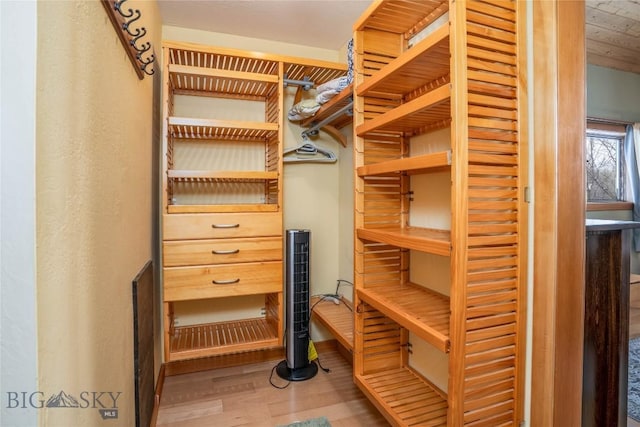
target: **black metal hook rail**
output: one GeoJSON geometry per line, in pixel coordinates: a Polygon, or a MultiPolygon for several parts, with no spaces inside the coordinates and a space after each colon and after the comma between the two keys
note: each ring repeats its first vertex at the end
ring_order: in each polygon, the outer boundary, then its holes
{"type": "Polygon", "coordinates": [[[147,33],[146,27],[139,27],[133,28],[132,24],[141,18],[141,12],[137,9],[123,8],[123,4],[128,0],[101,0],[102,3],[108,15],[139,78],[143,79],[145,74],[150,75],[154,75],[154,70],[152,65],[155,60],[154,52],[147,54],[151,49],[151,42],[139,42],[147,33]]]}

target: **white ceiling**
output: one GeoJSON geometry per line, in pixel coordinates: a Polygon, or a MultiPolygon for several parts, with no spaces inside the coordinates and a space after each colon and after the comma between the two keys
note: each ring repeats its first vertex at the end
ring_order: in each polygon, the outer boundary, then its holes
{"type": "Polygon", "coordinates": [[[353,24],[373,0],[158,0],[163,24],[168,25],[277,41],[328,49],[337,50],[344,46],[348,40],[352,38],[353,24]]]}
{"type": "MultiPolygon", "coordinates": [[[[290,43],[335,50],[340,49],[352,36],[353,25],[373,0],[158,0],[163,24],[182,27],[290,43]]],[[[636,73],[640,73],[640,0],[586,0],[586,13],[587,57],[589,63],[636,73]]]]}

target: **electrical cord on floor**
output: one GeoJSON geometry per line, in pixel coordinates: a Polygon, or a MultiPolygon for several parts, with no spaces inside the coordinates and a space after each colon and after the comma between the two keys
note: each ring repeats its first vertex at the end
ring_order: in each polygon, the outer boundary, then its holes
{"type": "Polygon", "coordinates": [[[316,359],[319,367],[326,373],[330,373],[332,371],[328,368],[323,367],[320,361],[319,355],[316,359]]]}
{"type": "Polygon", "coordinates": [[[275,365],[272,369],[269,379],[269,383],[275,388],[280,389],[284,389],[288,387],[290,385],[291,381],[287,381],[287,384],[283,386],[279,386],[277,385],[273,382],[273,375],[278,365],[275,365]]]}

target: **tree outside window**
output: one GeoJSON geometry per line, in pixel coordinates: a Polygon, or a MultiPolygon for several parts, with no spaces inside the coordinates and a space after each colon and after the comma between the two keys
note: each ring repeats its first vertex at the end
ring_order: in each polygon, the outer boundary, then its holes
{"type": "Polygon", "coordinates": [[[624,200],[624,173],[623,144],[624,136],[619,134],[605,132],[594,130],[588,130],[586,138],[586,149],[585,147],[586,167],[587,201],[591,202],[607,202],[624,200]]]}

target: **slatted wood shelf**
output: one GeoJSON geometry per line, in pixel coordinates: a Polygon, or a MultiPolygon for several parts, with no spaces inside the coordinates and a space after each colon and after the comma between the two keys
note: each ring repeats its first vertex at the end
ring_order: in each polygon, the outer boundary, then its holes
{"type": "Polygon", "coordinates": [[[449,169],[451,164],[451,150],[398,159],[390,160],[368,165],[361,166],[357,168],[357,173],[360,177],[380,175],[396,172],[403,172],[407,174],[434,172],[449,169]]]}
{"type": "Polygon", "coordinates": [[[373,132],[401,132],[407,134],[417,134],[422,133],[422,130],[451,120],[451,113],[450,109],[451,103],[450,97],[451,93],[451,89],[449,84],[445,84],[439,87],[386,112],[374,118],[367,120],[356,128],[356,134],[362,138],[373,132]]]}
{"type": "Polygon", "coordinates": [[[262,171],[219,171],[197,170],[176,170],[172,169],[167,171],[167,176],[175,181],[192,182],[232,181],[259,182],[270,180],[276,180],[279,176],[278,172],[262,171]]]}
{"type": "Polygon", "coordinates": [[[235,49],[180,42],[163,41],[163,46],[168,48],[168,58],[165,58],[165,63],[204,68],[270,75],[277,75],[280,63],[283,63],[283,69],[285,77],[294,80],[302,80],[306,77],[317,84],[321,84],[345,74],[347,68],[346,64],[305,58],[259,52],[251,52],[235,49]]]}
{"type": "Polygon", "coordinates": [[[279,79],[276,74],[267,74],[244,71],[240,71],[175,64],[169,64],[169,80],[175,94],[198,95],[213,95],[246,99],[265,99],[278,89],[279,79]]]}
{"type": "Polygon", "coordinates": [[[522,373],[525,314],[521,302],[526,289],[522,248],[526,248],[526,223],[520,223],[521,189],[528,184],[520,165],[526,165],[526,127],[519,121],[526,116],[526,70],[519,66],[526,54],[523,38],[525,12],[520,1],[375,0],[354,26],[356,48],[354,136],[355,187],[354,214],[357,239],[354,244],[356,313],[355,318],[354,379],[393,426],[426,425],[516,425],[522,421],[524,397],[518,387],[522,373]],[[415,174],[451,170],[450,188],[442,194],[413,188],[415,174]],[[445,131],[434,140],[413,137],[447,127],[449,131],[450,164],[444,161],[443,153],[415,156],[411,154],[447,138],[445,131]],[[442,285],[449,280],[448,298],[407,282],[427,274],[442,285]],[[447,395],[434,388],[431,378],[445,384],[429,358],[448,360],[447,395]],[[410,227],[434,215],[450,218],[450,231],[410,227]],[[416,343],[430,343],[447,354],[435,355],[416,343]],[[410,250],[445,256],[444,260],[422,257],[410,250]],[[433,389],[435,406],[431,408],[427,389],[433,389]],[[411,202],[405,195],[415,189],[411,202]],[[444,270],[448,261],[449,275],[444,270]]]}
{"type": "Polygon", "coordinates": [[[394,284],[361,289],[357,291],[361,299],[365,301],[379,311],[395,321],[403,327],[413,332],[443,352],[448,352],[450,347],[449,327],[450,317],[450,307],[449,298],[432,290],[410,283],[404,285],[394,284]]]}
{"type": "Polygon", "coordinates": [[[446,395],[442,391],[438,390],[409,368],[405,367],[392,369],[365,375],[355,375],[355,381],[393,425],[410,426],[446,426],[448,406],[446,395]]]}
{"type": "Polygon", "coordinates": [[[370,29],[394,33],[411,35],[423,28],[448,11],[449,7],[447,0],[442,1],[406,0],[400,1],[375,1],[363,14],[353,27],[355,31],[370,29]]]}
{"type": "MultiPolygon", "coordinates": [[[[299,124],[303,127],[307,127],[320,122],[347,106],[353,102],[353,85],[351,84],[324,104],[321,107],[314,115],[304,120],[299,124]]],[[[347,125],[352,123],[352,116],[348,114],[342,114],[335,118],[329,123],[327,125],[340,129],[347,125]]]]}
{"type": "Polygon", "coordinates": [[[167,213],[171,214],[182,213],[228,213],[251,212],[278,212],[280,208],[276,203],[272,204],[230,204],[210,205],[195,204],[191,205],[183,204],[167,205],[167,213]]]}
{"type": "Polygon", "coordinates": [[[449,256],[451,252],[451,240],[449,231],[417,227],[409,227],[401,228],[376,228],[372,229],[364,228],[359,228],[356,230],[358,239],[373,241],[381,243],[385,243],[402,248],[411,249],[443,256],[449,256]]]}
{"type": "Polygon", "coordinates": [[[332,301],[322,300],[318,297],[311,298],[312,314],[313,318],[325,326],[337,340],[342,345],[352,352],[353,346],[354,315],[351,303],[342,297],[340,304],[336,304],[332,301]]]}
{"type": "Polygon", "coordinates": [[[264,318],[255,318],[234,321],[211,323],[180,327],[175,327],[170,338],[170,361],[182,360],[200,357],[212,356],[234,352],[253,350],[278,346],[278,334],[274,327],[264,318]]]}
{"type": "Polygon", "coordinates": [[[203,119],[170,116],[168,119],[168,130],[170,137],[180,139],[199,139],[222,140],[254,141],[263,142],[276,137],[278,132],[279,127],[277,123],[243,121],[233,120],[203,119]]]}
{"type": "Polygon", "coordinates": [[[365,80],[357,89],[357,95],[362,96],[384,93],[403,96],[432,82],[450,73],[449,32],[449,26],[447,22],[414,46],[405,53],[388,64],[377,73],[365,80]]]}

